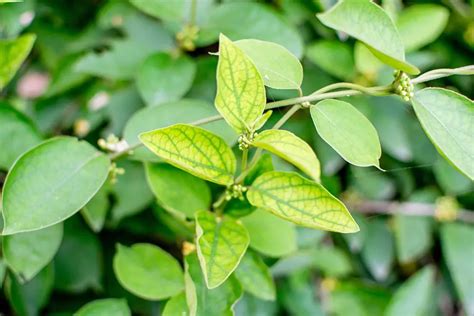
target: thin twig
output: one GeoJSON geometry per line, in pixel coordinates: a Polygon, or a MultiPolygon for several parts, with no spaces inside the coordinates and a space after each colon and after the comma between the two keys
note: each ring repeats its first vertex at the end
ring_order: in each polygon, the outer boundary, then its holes
{"type": "MultiPolygon", "coordinates": [[[[368,201],[353,202],[346,201],[347,206],[353,211],[364,214],[376,214],[399,215],[416,216],[435,217],[436,213],[436,205],[428,203],[412,202],[375,201],[368,201]]],[[[474,212],[466,209],[461,209],[457,211],[457,220],[468,223],[474,224],[474,212]]]]}

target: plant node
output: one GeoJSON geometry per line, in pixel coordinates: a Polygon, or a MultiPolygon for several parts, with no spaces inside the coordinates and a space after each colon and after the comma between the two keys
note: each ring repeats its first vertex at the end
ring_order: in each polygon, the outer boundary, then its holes
{"type": "Polygon", "coordinates": [[[441,197],[436,200],[435,217],[438,221],[443,222],[447,222],[456,220],[458,214],[459,206],[455,198],[450,196],[444,196],[446,197],[441,197]]]}
{"type": "Polygon", "coordinates": [[[127,142],[123,139],[122,140],[113,134],[111,134],[105,139],[101,138],[98,140],[98,144],[100,148],[107,151],[117,153],[125,150],[130,147],[129,146],[127,142]]]}
{"type": "Polygon", "coordinates": [[[414,86],[409,77],[407,74],[401,71],[395,71],[394,74],[395,79],[394,80],[392,84],[395,93],[400,96],[403,100],[407,102],[411,100],[414,95],[414,86]]]}
{"type": "Polygon", "coordinates": [[[117,167],[117,164],[114,162],[112,162],[109,169],[109,175],[110,181],[113,185],[114,184],[118,182],[118,176],[125,174],[125,169],[123,168],[117,167]]]}
{"type": "Polygon", "coordinates": [[[255,132],[249,131],[251,132],[246,132],[240,135],[238,139],[239,147],[240,150],[243,150],[248,149],[251,145],[254,139],[258,134],[259,133],[255,132]]]}
{"type": "Polygon", "coordinates": [[[243,186],[240,184],[234,184],[230,186],[228,186],[226,191],[225,194],[225,199],[228,201],[234,198],[239,198],[237,199],[243,200],[244,198],[244,194],[247,190],[247,187],[243,186]]]}
{"type": "Polygon", "coordinates": [[[191,25],[187,24],[189,25],[185,25],[181,31],[177,33],[176,38],[178,42],[179,47],[180,47],[186,51],[194,51],[196,47],[195,44],[196,39],[197,41],[199,31],[199,27],[195,25],[191,25]]]}

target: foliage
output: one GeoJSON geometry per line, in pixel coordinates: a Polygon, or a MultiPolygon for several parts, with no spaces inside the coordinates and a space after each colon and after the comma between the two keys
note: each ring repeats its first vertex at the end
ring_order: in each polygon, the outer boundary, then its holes
{"type": "Polygon", "coordinates": [[[473,96],[474,10],[462,2],[402,4],[399,0],[279,1],[150,0],[106,1],[0,0],[0,177],[2,221],[0,275],[4,295],[0,296],[0,311],[17,315],[259,315],[425,315],[474,313],[474,234],[474,205],[473,96]]]}

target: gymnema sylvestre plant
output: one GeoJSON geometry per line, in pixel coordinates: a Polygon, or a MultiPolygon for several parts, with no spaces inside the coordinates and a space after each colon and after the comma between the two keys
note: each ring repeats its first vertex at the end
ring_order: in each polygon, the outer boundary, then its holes
{"type": "MultiPolygon", "coordinates": [[[[80,211],[93,231],[101,231],[106,216],[103,205],[112,186],[125,186],[142,174],[140,169],[125,172],[120,161],[137,160],[145,161],[145,172],[149,187],[163,209],[169,225],[182,231],[181,254],[171,253],[151,243],[116,244],[113,259],[114,274],[121,286],[134,295],[147,300],[167,300],[163,315],[232,315],[234,306],[244,291],[264,300],[275,300],[276,288],[269,269],[255,247],[250,250],[252,236],[248,230],[277,230],[287,222],[312,229],[351,234],[363,230],[344,203],[322,185],[320,161],[310,145],[296,134],[285,129],[285,124],[296,114],[310,116],[318,135],[347,162],[357,167],[374,167],[384,172],[384,165],[380,163],[382,151],[377,131],[368,118],[351,103],[351,96],[364,95],[378,97],[394,95],[411,105],[425,133],[446,161],[470,179],[474,180],[474,148],[473,144],[474,104],[468,97],[450,89],[426,87],[430,81],[450,76],[474,75],[474,65],[422,72],[405,59],[405,45],[393,20],[378,4],[365,0],[343,0],[315,17],[322,25],[357,40],[360,47],[375,62],[390,66],[394,70],[391,83],[380,86],[366,86],[349,82],[332,83],[304,96],[302,91],[303,67],[294,53],[278,43],[250,38],[237,40],[223,29],[218,33],[218,50],[208,52],[217,59],[215,109],[183,99],[181,113],[169,116],[170,107],[163,106],[159,113],[168,123],[152,127],[154,118],[149,116],[150,125],[131,120],[122,140],[114,136],[99,140],[99,149],[86,141],[69,136],[54,137],[41,142],[36,133],[23,125],[35,146],[17,158],[22,149],[15,150],[15,139],[1,144],[1,150],[13,154],[0,157],[0,165],[9,167],[2,191],[3,237],[3,257],[7,267],[22,283],[32,280],[51,262],[61,244],[64,221],[80,211]],[[297,91],[297,96],[269,102],[268,89],[297,91]],[[295,166],[300,172],[274,170],[271,154],[295,166]],[[276,215],[274,224],[266,224],[263,219],[270,214],[276,215]],[[286,112],[277,120],[271,119],[277,108],[286,112]]],[[[17,38],[0,42],[0,88],[4,88],[20,67],[35,43],[35,34],[25,34],[17,38]]],[[[164,56],[157,56],[146,61],[137,80],[137,88],[147,103],[159,103],[163,95],[153,80],[152,64],[169,62],[164,56]]],[[[110,315],[131,315],[125,300],[109,298],[93,302],[78,310],[77,315],[95,315],[94,310],[110,315]]],[[[199,29],[192,20],[177,35],[182,52],[194,50],[199,29]]],[[[160,13],[145,0],[131,0],[134,6],[152,16],[160,13]]],[[[80,263],[88,254],[75,251],[74,241],[70,241],[70,253],[80,263]]],[[[173,99],[181,99],[190,84],[183,79],[173,99]]],[[[195,72],[183,53],[178,58],[183,71],[195,72]]],[[[467,314],[474,311],[471,297],[462,298],[467,314]]],[[[173,81],[171,73],[158,83],[166,88],[166,80],[173,81]]],[[[428,278],[433,272],[425,269],[419,277],[428,278]]],[[[139,190],[130,195],[146,194],[139,190]]]]}

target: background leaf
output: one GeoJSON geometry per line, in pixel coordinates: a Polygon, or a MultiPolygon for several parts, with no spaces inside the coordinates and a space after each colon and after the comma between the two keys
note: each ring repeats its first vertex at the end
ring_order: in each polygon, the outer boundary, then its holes
{"type": "Polygon", "coordinates": [[[150,300],[159,300],[173,296],[184,290],[184,282],[182,270],[177,260],[157,246],[141,243],[128,247],[118,244],[116,253],[114,257],[114,268],[115,274],[121,285],[129,291],[138,296],[150,300]]]}
{"type": "Polygon", "coordinates": [[[163,163],[157,164],[146,164],[146,170],[148,182],[154,194],[161,206],[172,213],[184,215],[188,218],[194,218],[195,213],[202,210],[209,210],[211,203],[211,192],[206,182],[170,165],[163,163]]]}
{"type": "Polygon", "coordinates": [[[377,57],[383,62],[395,68],[410,74],[418,74],[420,70],[405,61],[405,55],[402,41],[398,32],[393,22],[387,14],[376,4],[370,1],[360,0],[355,1],[349,0],[343,0],[338,3],[329,10],[317,16],[324,25],[345,33],[365,43],[377,57]],[[374,32],[373,29],[378,29],[378,32],[374,32]]]}
{"type": "Polygon", "coordinates": [[[435,4],[417,4],[403,10],[398,18],[396,23],[406,51],[414,51],[434,41],[437,37],[441,35],[447,24],[449,16],[449,11],[443,6],[435,4]]]}
{"type": "Polygon", "coordinates": [[[203,44],[207,44],[216,39],[220,33],[225,34],[234,40],[247,39],[251,38],[260,40],[273,42],[282,45],[292,52],[296,57],[300,58],[303,53],[303,42],[297,31],[273,10],[263,4],[257,3],[235,2],[237,3],[225,3],[217,7],[210,12],[206,23],[202,24],[202,32],[199,41],[203,44]],[[261,21],[261,23],[255,23],[255,21],[261,21]],[[243,29],[242,25],[248,26],[243,29]]]}
{"type": "Polygon", "coordinates": [[[235,156],[225,142],[219,137],[201,128],[183,124],[177,124],[172,126],[141,134],[140,139],[146,146],[156,154],[175,166],[203,179],[223,185],[227,185],[232,182],[236,166],[235,156]]]}
{"type": "Polygon", "coordinates": [[[149,106],[155,106],[167,102],[179,100],[190,88],[194,78],[196,70],[196,66],[192,60],[185,55],[176,57],[166,53],[157,53],[147,58],[139,68],[137,76],[137,86],[139,91],[145,102],[149,106]]]}
{"type": "Polygon", "coordinates": [[[8,105],[7,103],[0,102],[0,126],[3,126],[0,130],[0,148],[2,148],[0,155],[0,169],[8,170],[12,166],[14,162],[21,154],[41,142],[42,138],[30,120],[24,115],[8,105]]]}
{"type": "Polygon", "coordinates": [[[71,216],[86,204],[97,192],[105,181],[109,171],[110,160],[107,156],[99,152],[89,144],[70,137],[58,137],[45,142],[29,151],[16,161],[9,174],[4,187],[3,198],[4,235],[41,229],[55,224],[71,216]],[[28,173],[28,178],[21,176],[28,173]]]}
{"type": "Polygon", "coordinates": [[[403,284],[395,293],[389,305],[385,314],[389,316],[402,315],[423,315],[426,310],[429,303],[430,293],[434,283],[434,267],[428,266],[418,272],[403,284]]]}
{"type": "Polygon", "coordinates": [[[352,48],[348,45],[339,41],[333,40],[321,40],[308,45],[305,56],[312,62],[328,73],[342,80],[352,80],[355,75],[355,68],[352,48]]]}
{"type": "Polygon", "coordinates": [[[126,300],[122,299],[114,299],[110,298],[108,299],[101,299],[90,302],[85,305],[78,310],[74,315],[79,316],[98,316],[102,315],[111,314],[118,316],[130,316],[131,312],[127,304],[126,300]]]}
{"type": "Polygon", "coordinates": [[[13,77],[19,68],[30,52],[37,37],[33,34],[26,34],[16,39],[0,40],[0,90],[4,88],[13,77]]]}
{"type": "Polygon", "coordinates": [[[62,240],[63,232],[63,224],[61,223],[39,230],[31,232],[21,233],[4,237],[2,241],[2,248],[4,259],[9,268],[14,271],[16,275],[22,282],[29,281],[41,271],[51,261],[58,250],[62,240]]]}
{"type": "Polygon", "coordinates": [[[241,219],[250,236],[250,247],[263,254],[270,257],[278,257],[286,255],[295,251],[297,247],[296,242],[296,231],[293,224],[261,209],[258,209],[249,215],[242,218],[241,219]]]}
{"type": "Polygon", "coordinates": [[[241,284],[244,290],[261,299],[266,300],[275,300],[276,292],[275,285],[269,269],[260,256],[251,251],[247,251],[235,272],[237,278],[241,284]]]}
{"type": "Polygon", "coordinates": [[[223,316],[232,316],[233,314],[232,307],[241,296],[242,294],[242,288],[238,281],[232,276],[219,287],[212,289],[207,288],[204,277],[201,270],[198,257],[196,253],[191,253],[185,257],[185,272],[186,294],[186,298],[190,312],[190,315],[223,316]]]}
{"type": "Polygon", "coordinates": [[[467,314],[472,314],[474,311],[474,289],[472,285],[474,281],[474,271],[472,270],[471,261],[467,258],[471,258],[474,253],[474,250],[472,246],[474,242],[474,229],[470,226],[453,223],[451,224],[444,224],[441,230],[441,237],[443,257],[446,261],[450,274],[453,279],[457,294],[458,294],[467,314]]]}

